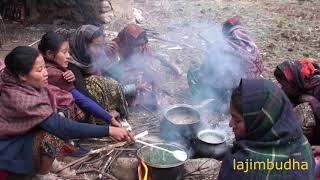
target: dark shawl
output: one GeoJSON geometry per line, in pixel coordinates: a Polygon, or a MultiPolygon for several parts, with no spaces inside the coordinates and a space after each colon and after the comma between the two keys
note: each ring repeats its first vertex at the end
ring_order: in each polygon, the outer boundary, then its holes
{"type": "Polygon", "coordinates": [[[320,81],[320,70],[318,65],[311,59],[301,59],[297,61],[285,61],[276,67],[276,73],[275,74],[282,77],[277,77],[275,78],[286,80],[292,87],[296,87],[299,91],[301,95],[305,93],[312,95],[319,99],[320,99],[320,88],[315,87],[319,87],[320,81]]]}
{"type": "MultiPolygon", "coordinates": [[[[316,127],[320,127],[320,101],[319,103],[320,97],[320,69],[313,59],[301,59],[297,61],[285,61],[276,67],[275,74],[276,78],[284,80],[290,84],[290,86],[296,88],[298,91],[296,96],[288,95],[288,96],[293,104],[296,105],[300,104],[299,97],[304,94],[307,94],[315,97],[316,99],[308,103],[311,105],[316,122],[316,127]]],[[[315,135],[308,137],[311,144],[320,144],[320,133],[319,128],[316,128],[315,135]]]]}
{"type": "Polygon", "coordinates": [[[71,63],[82,69],[85,72],[90,75],[94,73],[92,58],[88,46],[91,41],[92,43],[94,33],[99,30],[99,28],[95,26],[91,25],[84,25],[82,26],[76,30],[75,34],[71,37],[70,42],[71,56],[72,56],[71,60],[70,64],[71,63]]]}
{"type": "Polygon", "coordinates": [[[235,141],[231,150],[225,155],[219,175],[219,180],[242,179],[248,180],[251,179],[283,179],[298,180],[303,179],[314,180],[314,162],[310,146],[307,139],[303,136],[302,131],[295,116],[290,102],[282,90],[270,81],[266,80],[249,80],[243,79],[240,85],[241,91],[241,101],[244,119],[248,134],[246,138],[235,141]],[[233,162],[244,162],[252,160],[252,162],[267,162],[267,160],[277,162],[285,162],[291,160],[308,162],[308,170],[304,171],[300,170],[274,170],[270,171],[266,170],[253,170],[246,173],[241,170],[234,169],[233,162]]]}
{"type": "Polygon", "coordinates": [[[85,84],[85,78],[86,78],[95,73],[91,55],[88,47],[89,43],[93,40],[93,36],[95,32],[99,30],[99,28],[95,26],[91,25],[84,25],[82,26],[76,30],[75,34],[73,34],[70,40],[70,48],[71,52],[70,52],[72,57],[68,67],[74,74],[76,78],[74,82],[75,87],[82,93],[96,102],[95,98],[90,95],[92,94],[89,93],[85,84]]]}
{"type": "Polygon", "coordinates": [[[46,119],[50,115],[55,111],[56,105],[55,101],[53,96],[47,88],[44,88],[40,90],[35,89],[29,85],[20,81],[16,78],[6,69],[0,74],[0,137],[15,135],[21,135],[27,132],[33,128],[46,119]]]}

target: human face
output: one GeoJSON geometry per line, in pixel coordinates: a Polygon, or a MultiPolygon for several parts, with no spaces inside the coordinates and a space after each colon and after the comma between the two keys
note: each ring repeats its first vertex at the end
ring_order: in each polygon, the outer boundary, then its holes
{"type": "Polygon", "coordinates": [[[247,130],[246,128],[244,119],[242,115],[234,106],[232,102],[230,104],[230,112],[232,117],[230,121],[229,125],[233,130],[236,139],[241,139],[245,138],[247,134],[247,130]]]}
{"type": "Polygon", "coordinates": [[[89,49],[93,56],[96,56],[102,53],[103,53],[104,37],[102,36],[100,36],[96,38],[88,45],[89,49]]]}
{"type": "Polygon", "coordinates": [[[68,67],[68,64],[71,56],[70,55],[69,50],[70,50],[69,46],[69,42],[67,41],[66,41],[62,43],[58,51],[55,56],[54,61],[59,65],[66,68],[68,67]]]}
{"type": "Polygon", "coordinates": [[[135,54],[139,53],[143,53],[143,52],[146,47],[148,42],[147,38],[138,38],[135,43],[134,47],[133,48],[133,53],[135,54]]]}
{"type": "Polygon", "coordinates": [[[19,75],[20,80],[21,80],[27,83],[36,89],[40,90],[42,88],[48,84],[48,74],[47,70],[45,66],[45,62],[42,56],[40,54],[36,59],[33,66],[31,70],[28,74],[24,75],[19,75]]]}

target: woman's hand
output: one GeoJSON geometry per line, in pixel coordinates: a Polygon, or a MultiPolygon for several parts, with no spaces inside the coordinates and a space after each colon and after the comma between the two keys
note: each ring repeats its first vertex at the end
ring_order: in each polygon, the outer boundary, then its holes
{"type": "Polygon", "coordinates": [[[120,117],[120,113],[114,110],[113,110],[109,112],[112,117],[116,119],[120,117]]]}
{"type": "Polygon", "coordinates": [[[67,70],[67,71],[63,73],[63,75],[64,79],[70,83],[74,81],[75,81],[75,76],[71,70],[67,70]]]}
{"type": "Polygon", "coordinates": [[[136,89],[141,90],[147,91],[151,92],[152,90],[152,85],[149,85],[143,78],[141,74],[140,76],[139,74],[138,79],[136,82],[136,89]]]}
{"type": "Polygon", "coordinates": [[[307,94],[304,94],[300,96],[299,99],[300,102],[310,102],[316,99],[315,97],[307,94]]]}
{"type": "Polygon", "coordinates": [[[118,127],[122,127],[121,123],[114,118],[112,118],[110,124],[111,126],[118,127]]]}
{"type": "Polygon", "coordinates": [[[118,141],[124,141],[133,142],[135,141],[134,138],[126,129],[122,128],[109,126],[109,136],[118,141]]]}
{"type": "Polygon", "coordinates": [[[122,127],[121,123],[116,119],[119,119],[120,115],[118,112],[113,110],[113,111],[110,112],[110,114],[112,117],[110,124],[115,127],[122,127]]]}
{"type": "Polygon", "coordinates": [[[315,155],[320,155],[320,146],[312,146],[311,148],[314,155],[317,156],[315,155]]]}

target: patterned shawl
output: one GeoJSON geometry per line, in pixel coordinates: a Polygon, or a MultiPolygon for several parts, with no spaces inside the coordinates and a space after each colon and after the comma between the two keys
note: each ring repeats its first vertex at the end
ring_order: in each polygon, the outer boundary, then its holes
{"type": "Polygon", "coordinates": [[[309,180],[314,179],[314,164],[311,149],[307,139],[303,136],[302,131],[295,116],[290,102],[282,90],[270,81],[266,80],[249,80],[243,79],[240,85],[241,91],[241,101],[244,119],[248,134],[246,138],[235,141],[231,150],[225,155],[218,179],[222,180],[237,179],[304,179],[309,180]],[[308,162],[308,170],[297,170],[297,165],[294,171],[292,165],[290,170],[272,170],[264,169],[262,165],[260,170],[249,169],[249,172],[245,172],[237,167],[235,162],[269,162],[287,162],[294,159],[297,162],[308,162]]]}
{"type": "Polygon", "coordinates": [[[294,87],[298,88],[298,89],[301,94],[307,92],[320,84],[320,69],[318,65],[311,59],[301,59],[297,61],[285,61],[276,67],[276,71],[281,72],[279,73],[274,73],[277,74],[282,74],[283,77],[278,77],[276,78],[283,79],[289,83],[292,87],[294,87]]]}
{"type": "Polygon", "coordinates": [[[4,68],[5,66],[2,59],[0,59],[0,73],[4,68]]]}
{"type": "Polygon", "coordinates": [[[46,60],[46,66],[48,73],[48,81],[49,85],[48,87],[53,94],[54,94],[56,101],[58,107],[68,108],[69,110],[73,109],[74,103],[74,99],[70,91],[74,88],[73,83],[70,83],[66,81],[63,77],[63,72],[67,70],[67,69],[61,66],[50,60],[46,60]]]}
{"type": "Polygon", "coordinates": [[[236,25],[229,29],[231,35],[226,38],[228,43],[232,48],[233,46],[233,50],[229,51],[229,53],[227,49],[227,53],[233,54],[238,57],[241,63],[245,68],[245,78],[254,79],[259,78],[263,70],[263,64],[261,56],[257,47],[253,40],[249,35],[247,31],[243,26],[239,25],[236,25]]]}
{"type": "Polygon", "coordinates": [[[90,54],[88,44],[94,39],[92,39],[95,32],[99,30],[99,28],[95,26],[91,25],[84,25],[82,26],[76,30],[75,35],[74,33],[70,40],[71,57],[72,55],[71,62],[69,62],[74,64],[80,68],[85,72],[88,74],[92,74],[94,73],[92,60],[90,54]]]}
{"type": "MultiPolygon", "coordinates": [[[[214,74],[216,78],[220,73],[223,79],[224,76],[233,76],[230,78],[242,78],[255,79],[259,78],[263,70],[263,64],[261,56],[257,47],[253,40],[249,35],[247,31],[243,26],[239,25],[234,25],[223,29],[227,35],[226,35],[221,39],[216,39],[218,42],[209,46],[207,51],[209,52],[202,65],[201,70],[203,76],[208,76],[208,74],[214,74]],[[224,69],[225,75],[220,71],[224,69]]],[[[213,82],[213,86],[215,86],[215,82],[213,82]]],[[[238,83],[240,79],[238,79],[237,82],[238,83]]],[[[220,82],[220,76],[219,79],[220,82]]]]}
{"type": "Polygon", "coordinates": [[[112,40],[117,43],[118,47],[118,52],[121,58],[120,59],[119,67],[120,71],[119,76],[120,76],[119,81],[124,84],[132,84],[141,81],[147,84],[150,89],[150,91],[138,90],[133,98],[128,98],[128,103],[131,105],[135,105],[139,104],[155,106],[157,103],[156,96],[158,92],[159,88],[158,88],[160,76],[154,71],[149,67],[152,67],[153,57],[152,59],[151,53],[147,45],[148,40],[147,38],[146,31],[140,26],[136,24],[132,23],[126,26],[123,30],[121,30],[116,39],[112,40]],[[141,52],[135,52],[134,50],[141,42],[146,43],[141,50],[141,52]]]}
{"type": "MultiPolygon", "coordinates": [[[[130,24],[128,24],[124,29],[120,31],[117,37],[112,41],[115,41],[117,43],[119,50],[118,48],[119,56],[120,54],[122,60],[126,60],[131,56],[133,55],[133,48],[136,47],[138,39],[143,41],[148,42],[146,31],[140,26],[136,24],[132,23],[130,24]]],[[[150,52],[149,48],[146,45],[143,49],[143,54],[149,54],[150,52]]]]}
{"type": "Polygon", "coordinates": [[[44,88],[40,90],[35,89],[29,85],[21,82],[16,78],[5,68],[3,72],[1,72],[0,77],[0,137],[10,136],[11,135],[19,135],[23,134],[27,132],[36,126],[43,121],[48,117],[54,112],[56,107],[55,102],[53,95],[49,92],[47,88],[44,88]]]}

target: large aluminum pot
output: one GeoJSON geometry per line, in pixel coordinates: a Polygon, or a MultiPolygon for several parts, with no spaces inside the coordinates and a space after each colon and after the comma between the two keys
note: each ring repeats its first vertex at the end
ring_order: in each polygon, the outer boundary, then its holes
{"type": "Polygon", "coordinates": [[[199,111],[197,109],[190,105],[184,104],[177,104],[171,106],[164,110],[163,116],[160,123],[160,134],[161,138],[166,140],[168,141],[172,141],[183,138],[186,139],[192,139],[195,137],[198,130],[201,124],[200,125],[201,119],[201,115],[199,111]]]}

